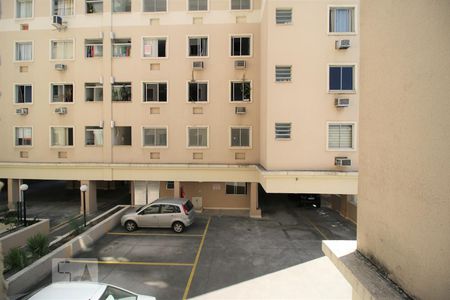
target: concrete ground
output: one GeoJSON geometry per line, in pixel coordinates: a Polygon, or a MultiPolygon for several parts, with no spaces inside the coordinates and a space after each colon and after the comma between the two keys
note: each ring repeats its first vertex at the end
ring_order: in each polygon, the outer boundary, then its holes
{"type": "Polygon", "coordinates": [[[151,295],[159,299],[180,299],[187,298],[210,299],[351,299],[351,287],[323,254],[321,250],[322,239],[356,239],[356,226],[343,219],[335,212],[326,208],[300,208],[294,200],[273,198],[262,201],[263,219],[258,220],[235,216],[199,215],[192,227],[182,234],[175,234],[169,229],[141,229],[133,233],[126,233],[122,227],[117,227],[94,244],[92,248],[79,255],[78,259],[97,258],[101,261],[99,265],[99,281],[117,285],[141,294],[151,295]]]}

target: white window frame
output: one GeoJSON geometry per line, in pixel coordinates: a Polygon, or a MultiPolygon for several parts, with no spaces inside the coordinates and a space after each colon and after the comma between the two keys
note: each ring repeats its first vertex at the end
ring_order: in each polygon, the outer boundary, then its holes
{"type": "Polygon", "coordinates": [[[15,148],[33,148],[34,146],[34,130],[33,126],[29,126],[23,125],[25,126],[14,126],[13,129],[13,144],[15,148]],[[16,129],[18,129],[19,128],[31,128],[31,145],[17,145],[16,143],[17,139],[16,134],[16,129]]]}
{"type": "Polygon", "coordinates": [[[157,60],[161,60],[168,59],[169,57],[169,37],[167,36],[142,36],[141,41],[141,58],[144,59],[157,60]],[[165,39],[166,43],[166,56],[164,57],[148,57],[144,56],[144,40],[146,39],[165,39]]]}
{"type": "Polygon", "coordinates": [[[75,39],[73,38],[63,38],[59,39],[50,39],[49,46],[49,60],[52,61],[74,61],[76,57],[75,48],[75,39]],[[72,41],[72,49],[73,57],[71,58],[66,58],[62,59],[52,58],[52,42],[65,41],[70,41],[68,40],[72,41]]]}
{"type": "Polygon", "coordinates": [[[32,4],[31,16],[29,17],[22,17],[18,18],[17,15],[17,1],[19,0],[14,0],[14,18],[17,20],[27,20],[32,19],[34,18],[35,2],[34,0],[31,0],[32,4]]]}
{"type": "Polygon", "coordinates": [[[103,147],[105,143],[105,137],[104,133],[105,133],[104,127],[96,126],[84,126],[84,146],[87,147],[103,147]],[[86,143],[86,139],[87,127],[98,127],[102,129],[102,142],[104,142],[100,145],[87,145],[86,143]]]}
{"type": "Polygon", "coordinates": [[[232,0],[229,0],[229,10],[233,12],[236,12],[249,11],[253,10],[253,0],[249,0],[250,2],[249,9],[232,9],[232,0]]]}
{"type": "Polygon", "coordinates": [[[164,11],[144,11],[144,0],[140,0],[141,8],[141,12],[145,14],[160,14],[167,13],[169,9],[169,1],[167,0],[165,0],[166,4],[166,10],[164,11]]]}
{"type": "Polygon", "coordinates": [[[133,50],[132,43],[132,39],[131,37],[129,38],[115,38],[111,40],[111,57],[114,59],[128,58],[132,57],[132,48],[133,50]],[[130,50],[129,55],[127,56],[115,56],[114,53],[114,46],[117,45],[127,45],[129,44],[130,50]],[[115,40],[120,40],[122,39],[129,39],[131,43],[116,43],[115,40]]]}
{"type": "Polygon", "coordinates": [[[166,182],[165,186],[166,190],[174,190],[175,186],[175,181],[166,181],[166,182]],[[169,182],[173,182],[173,188],[168,188],[168,184],[169,182]]]}
{"type": "Polygon", "coordinates": [[[75,90],[75,86],[74,82],[50,82],[49,85],[49,104],[56,105],[70,105],[75,103],[76,95],[75,90]],[[53,85],[72,85],[72,89],[73,95],[72,93],[73,101],[71,102],[52,102],[53,94],[52,95],[53,89],[53,85]]]}
{"type": "Polygon", "coordinates": [[[276,7],[275,10],[275,25],[278,26],[290,26],[294,24],[294,8],[292,7],[276,7]],[[280,10],[290,10],[291,12],[291,22],[287,23],[277,23],[277,11],[280,10]]]}
{"type": "Polygon", "coordinates": [[[247,182],[225,182],[225,186],[224,191],[225,191],[225,195],[242,196],[247,196],[249,191],[247,182]],[[245,184],[245,193],[243,194],[236,193],[237,187],[240,184],[245,184]],[[227,185],[230,185],[234,187],[234,193],[227,193],[227,185]]]}
{"type": "Polygon", "coordinates": [[[84,0],[85,6],[85,15],[99,15],[104,13],[105,12],[105,8],[104,4],[105,0],[84,0]],[[103,4],[102,11],[103,12],[99,12],[89,13],[87,11],[88,2],[86,1],[95,2],[101,2],[103,4]]]}
{"type": "Polygon", "coordinates": [[[114,14],[121,14],[132,13],[133,11],[133,0],[130,0],[131,8],[130,6],[130,11],[121,11],[115,12],[114,10],[114,6],[113,2],[116,0],[111,0],[110,2],[111,8],[110,6],[111,10],[111,13],[114,14]]]}
{"type": "Polygon", "coordinates": [[[73,148],[75,147],[76,136],[74,135],[76,134],[75,130],[75,126],[70,126],[54,125],[50,125],[49,128],[49,147],[52,148],[73,148]],[[52,143],[52,128],[72,128],[73,138],[73,145],[65,146],[53,146],[52,143]]]}
{"type": "Polygon", "coordinates": [[[104,91],[105,85],[101,83],[97,82],[84,82],[84,102],[93,103],[98,103],[98,102],[102,103],[104,100],[104,91]],[[96,86],[92,87],[88,87],[94,89],[94,100],[90,101],[88,101],[86,100],[87,96],[86,89],[87,89],[86,84],[96,84],[96,86]],[[101,85],[102,91],[102,100],[95,100],[95,89],[100,87],[101,85]]]}
{"type": "Polygon", "coordinates": [[[252,103],[253,101],[253,81],[251,80],[247,80],[246,78],[245,82],[249,82],[250,84],[250,99],[248,100],[233,100],[232,98],[231,91],[232,83],[242,83],[242,80],[230,80],[229,83],[229,103],[237,104],[246,103],[252,103]]]}
{"type": "Polygon", "coordinates": [[[329,94],[356,94],[358,89],[358,73],[357,64],[355,63],[330,63],[328,64],[327,65],[327,73],[326,88],[326,92],[329,94]],[[348,67],[350,66],[354,67],[353,68],[353,90],[331,90],[329,89],[330,83],[330,67],[348,67]]]}
{"type": "Polygon", "coordinates": [[[186,81],[186,103],[197,105],[200,104],[208,104],[210,101],[210,85],[209,80],[196,80],[195,83],[206,83],[207,85],[207,101],[189,101],[189,83],[193,83],[190,81],[186,81]]]}
{"type": "Polygon", "coordinates": [[[275,122],[274,123],[274,137],[275,141],[288,141],[292,140],[293,124],[293,122],[281,121],[277,121],[275,122]],[[289,137],[284,138],[282,137],[277,137],[276,130],[276,124],[290,124],[290,128],[289,137]]]}
{"type": "Polygon", "coordinates": [[[84,40],[83,53],[83,57],[86,59],[102,59],[104,56],[104,39],[98,38],[85,38],[84,40]],[[100,46],[101,44],[102,50],[102,56],[96,56],[88,57],[86,53],[86,48],[89,46],[100,46]],[[100,40],[103,42],[100,44],[94,44],[86,43],[86,40],[100,40]]]}
{"type": "Polygon", "coordinates": [[[186,126],[186,148],[189,149],[208,149],[210,144],[210,127],[207,125],[190,125],[186,126]],[[206,146],[189,146],[189,129],[191,129],[192,128],[206,128],[207,130],[207,141],[206,146]]]}
{"type": "Polygon", "coordinates": [[[199,60],[209,58],[210,54],[210,45],[211,41],[209,35],[204,35],[200,34],[196,35],[195,34],[193,35],[187,35],[186,38],[186,58],[197,59],[199,60]],[[190,50],[189,44],[189,40],[192,38],[207,38],[207,55],[205,56],[189,56],[189,48],[190,50]]]}
{"type": "Polygon", "coordinates": [[[229,127],[229,139],[228,137],[229,143],[229,148],[232,149],[252,149],[252,126],[240,125],[233,125],[229,127]],[[249,131],[249,146],[232,146],[232,140],[231,142],[232,136],[232,129],[248,129],[249,131]]]}
{"type": "Polygon", "coordinates": [[[327,8],[327,23],[326,30],[328,35],[333,36],[350,36],[357,35],[358,33],[358,15],[357,6],[355,5],[328,5],[327,8]],[[353,8],[354,17],[353,19],[354,25],[353,23],[354,31],[355,32],[330,32],[330,12],[332,8],[353,8]]]}
{"type": "MultiPolygon", "coordinates": [[[[60,16],[64,18],[71,17],[72,17],[76,15],[76,10],[75,12],[76,4],[76,0],[72,0],[73,5],[72,8],[72,14],[68,15],[62,15],[60,16]]],[[[54,11],[53,2],[54,1],[50,0],[50,16],[56,15],[54,13],[54,11]]]]}
{"type": "Polygon", "coordinates": [[[357,151],[357,123],[354,121],[327,121],[326,124],[326,151],[333,152],[353,152],[357,151]],[[329,145],[329,126],[331,125],[351,125],[352,127],[352,147],[350,148],[330,148],[329,145]]]}
{"type": "Polygon", "coordinates": [[[210,10],[210,0],[206,0],[207,2],[207,9],[205,10],[190,10],[189,7],[189,1],[191,0],[186,0],[186,11],[189,13],[200,13],[209,12],[210,10]]]}
{"type": "MultiPolygon", "coordinates": [[[[141,102],[147,104],[165,104],[169,102],[169,82],[167,81],[161,80],[163,81],[141,81],[141,102]],[[167,93],[166,98],[167,96],[167,101],[145,101],[145,97],[144,84],[162,84],[160,83],[166,84],[167,89],[167,93]]],[[[159,91],[159,86],[158,89],[159,91]]]]}
{"type": "Polygon", "coordinates": [[[27,105],[32,105],[34,101],[34,87],[32,83],[14,83],[13,86],[13,104],[18,106],[19,104],[20,106],[27,105]],[[26,86],[31,86],[32,91],[31,92],[31,99],[32,101],[28,103],[17,103],[16,100],[16,87],[21,85],[26,86]]]}
{"type": "Polygon", "coordinates": [[[168,126],[164,125],[146,125],[141,127],[141,147],[144,148],[161,149],[168,148],[169,146],[169,133],[168,126]],[[145,140],[144,135],[144,130],[147,129],[165,129],[166,131],[166,145],[164,146],[157,146],[145,145],[144,140],[145,140]]]}
{"type": "Polygon", "coordinates": [[[249,58],[253,57],[253,34],[249,33],[248,34],[242,33],[238,33],[240,34],[229,34],[229,57],[240,59],[238,58],[249,58]],[[249,37],[250,39],[250,54],[248,55],[232,55],[233,43],[231,41],[232,38],[241,38],[243,37],[249,37]]]}
{"type": "Polygon", "coordinates": [[[34,41],[32,40],[15,40],[13,46],[13,62],[18,63],[29,63],[34,61],[34,41]],[[17,43],[31,43],[31,60],[17,60],[16,53],[16,48],[17,43]]]}

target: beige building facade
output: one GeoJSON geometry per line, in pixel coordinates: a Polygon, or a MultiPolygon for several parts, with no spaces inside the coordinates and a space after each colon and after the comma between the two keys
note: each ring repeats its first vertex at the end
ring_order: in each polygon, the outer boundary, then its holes
{"type": "Polygon", "coordinates": [[[251,209],[253,215],[259,215],[257,199],[258,183],[269,193],[306,193],[357,195],[359,75],[359,0],[303,1],[217,0],[146,0],[80,1],[12,0],[1,2],[0,29],[0,85],[2,109],[0,113],[0,178],[8,178],[11,186],[16,186],[21,179],[50,179],[94,181],[126,180],[131,182],[134,204],[145,202],[156,195],[183,194],[196,199],[203,208],[251,209]]]}

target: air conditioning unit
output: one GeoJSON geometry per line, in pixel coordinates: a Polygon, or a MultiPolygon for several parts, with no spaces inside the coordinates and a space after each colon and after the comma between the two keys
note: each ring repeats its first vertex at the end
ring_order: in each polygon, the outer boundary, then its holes
{"type": "Polygon", "coordinates": [[[345,49],[349,48],[351,44],[350,41],[351,40],[345,39],[341,40],[337,40],[335,43],[335,48],[338,49],[345,49]]]}
{"type": "Polygon", "coordinates": [[[204,62],[202,61],[194,61],[193,64],[192,68],[194,69],[192,70],[203,70],[204,68],[204,62]]]}
{"type": "Polygon", "coordinates": [[[348,107],[350,103],[350,99],[346,98],[335,98],[335,106],[339,108],[348,107]]]}
{"type": "Polygon", "coordinates": [[[246,112],[246,107],[235,107],[235,114],[245,114],[246,112]]]}
{"type": "Polygon", "coordinates": [[[18,108],[20,109],[16,109],[16,114],[19,115],[27,115],[28,113],[28,108],[18,108]]]}
{"type": "Polygon", "coordinates": [[[66,28],[66,23],[64,22],[63,21],[62,17],[57,15],[54,15],[52,19],[52,24],[58,31],[62,29],[66,28]]]}
{"type": "Polygon", "coordinates": [[[335,165],[338,166],[345,166],[343,167],[351,166],[351,159],[350,159],[346,157],[335,157],[335,165]]]}
{"type": "Polygon", "coordinates": [[[234,65],[235,69],[239,70],[239,69],[243,70],[241,69],[246,69],[247,65],[245,60],[236,60],[235,62],[234,60],[234,65]]]}
{"type": "Polygon", "coordinates": [[[60,107],[55,109],[55,113],[62,115],[67,114],[67,108],[65,107],[60,107]]]}
{"type": "Polygon", "coordinates": [[[64,64],[55,64],[55,70],[60,71],[65,71],[67,68],[68,67],[64,64]]]}

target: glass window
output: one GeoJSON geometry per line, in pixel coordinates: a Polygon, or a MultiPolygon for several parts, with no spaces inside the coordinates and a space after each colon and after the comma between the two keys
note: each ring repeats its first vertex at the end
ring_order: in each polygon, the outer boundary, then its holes
{"type": "Polygon", "coordinates": [[[173,189],[174,189],[174,181],[167,181],[166,184],[166,189],[170,190],[173,189]]]}
{"type": "Polygon", "coordinates": [[[245,36],[247,37],[243,37],[241,36],[239,37],[231,37],[231,56],[250,56],[251,54],[251,37],[245,36]]]}
{"type": "Polygon", "coordinates": [[[144,98],[143,101],[146,102],[167,102],[167,83],[143,83],[143,94],[144,98]]]}
{"type": "Polygon", "coordinates": [[[251,0],[231,0],[231,9],[234,10],[249,10],[251,7],[251,0]]]}
{"type": "Polygon", "coordinates": [[[18,127],[16,128],[15,129],[15,145],[18,146],[32,146],[32,128],[30,127],[18,127]]]}
{"type": "Polygon", "coordinates": [[[166,57],[166,38],[156,38],[147,37],[143,38],[143,57],[150,58],[157,58],[166,57]]]}
{"type": "Polygon", "coordinates": [[[33,0],[16,0],[16,18],[31,18],[33,13],[33,0]]]}
{"type": "Polygon", "coordinates": [[[143,142],[144,146],[161,147],[167,146],[167,128],[143,128],[143,142]]]}
{"type": "Polygon", "coordinates": [[[207,147],[208,145],[208,128],[206,127],[190,127],[192,128],[188,128],[188,146],[191,147],[207,147]]]}
{"type": "Polygon", "coordinates": [[[159,214],[160,212],[161,205],[153,205],[148,207],[142,211],[142,214],[146,215],[147,214],[159,214]]]}
{"type": "Polygon", "coordinates": [[[250,81],[238,81],[236,82],[231,82],[231,101],[250,101],[251,99],[251,85],[250,81]]]}
{"type": "Polygon", "coordinates": [[[247,193],[247,184],[242,182],[233,182],[229,183],[226,183],[226,194],[235,195],[246,195],[247,193]]]}
{"type": "Polygon", "coordinates": [[[56,60],[74,59],[73,46],[73,40],[58,40],[56,41],[51,41],[51,59],[56,60]]]}
{"type": "Polygon", "coordinates": [[[244,128],[231,128],[231,139],[230,143],[231,147],[250,147],[250,128],[244,128]]]}
{"type": "Polygon", "coordinates": [[[85,127],[85,145],[88,146],[99,146],[103,145],[103,128],[96,126],[89,126],[85,127]]]}
{"type": "Polygon", "coordinates": [[[30,85],[16,85],[15,88],[15,103],[32,103],[32,86],[30,85]]]}
{"type": "Polygon", "coordinates": [[[74,145],[73,133],[74,129],[70,127],[51,127],[51,146],[59,147],[72,146],[74,145]]]}
{"type": "Polygon", "coordinates": [[[131,0],[113,0],[112,4],[112,8],[113,12],[131,12],[131,0]]]}
{"type": "Polygon", "coordinates": [[[354,91],[354,75],[353,77],[354,70],[354,66],[330,66],[329,71],[329,91],[354,91]]]}
{"type": "Polygon", "coordinates": [[[167,11],[167,1],[165,0],[143,0],[143,11],[146,12],[163,12],[167,11]]]}
{"type": "Polygon", "coordinates": [[[85,56],[86,58],[97,57],[103,57],[103,40],[101,39],[86,39],[85,42],[85,56]]]}
{"type": "Polygon", "coordinates": [[[189,37],[189,56],[191,57],[208,56],[208,38],[206,37],[189,37]]]}
{"type": "Polygon", "coordinates": [[[292,79],[292,66],[276,66],[275,69],[275,78],[276,82],[280,82],[291,81],[292,79]]]}
{"type": "Polygon", "coordinates": [[[188,85],[188,93],[189,93],[188,97],[188,101],[191,102],[207,102],[208,100],[208,84],[204,82],[189,82],[188,85]]]}
{"type": "Polygon", "coordinates": [[[72,0],[52,0],[52,4],[53,12],[54,15],[63,16],[69,16],[74,14],[74,1],[72,0]]]}
{"type": "Polygon", "coordinates": [[[89,14],[98,13],[102,13],[103,11],[103,0],[86,0],[86,13],[89,14]]]}
{"type": "Polygon", "coordinates": [[[117,82],[112,85],[112,101],[131,101],[132,97],[132,95],[131,82],[117,82]]]}
{"type": "Polygon", "coordinates": [[[189,0],[188,7],[189,5],[189,11],[204,11],[208,10],[208,0],[189,0]]]}
{"type": "Polygon", "coordinates": [[[18,61],[30,61],[33,59],[32,54],[33,47],[33,43],[31,41],[29,42],[16,42],[15,51],[15,60],[18,61]]]}
{"type": "Polygon", "coordinates": [[[179,207],[174,205],[163,204],[162,206],[161,204],[161,212],[162,214],[167,213],[180,213],[181,211],[179,207]]]}
{"type": "Polygon", "coordinates": [[[131,53],[131,39],[125,38],[127,39],[114,39],[112,43],[113,43],[112,47],[113,53],[113,57],[129,57],[131,53]]]}
{"type": "Polygon", "coordinates": [[[353,124],[328,124],[328,148],[335,149],[353,149],[353,124]]]}
{"type": "Polygon", "coordinates": [[[103,101],[103,85],[100,83],[85,83],[85,101],[91,102],[96,101],[103,101]]]}
{"type": "Polygon", "coordinates": [[[278,139],[290,139],[291,137],[291,123],[275,123],[275,138],[278,139]]]}
{"type": "Polygon", "coordinates": [[[112,135],[113,133],[112,139],[113,145],[131,146],[132,144],[132,127],[130,126],[117,126],[113,128],[113,130],[112,135]]]}
{"type": "Polygon", "coordinates": [[[346,33],[355,32],[354,19],[354,8],[338,7],[330,8],[329,15],[329,32],[335,32],[346,33]]]}
{"type": "Polygon", "coordinates": [[[51,84],[51,90],[52,92],[51,97],[51,101],[52,103],[65,102],[73,102],[73,85],[71,84],[51,84]]]}
{"type": "Polygon", "coordinates": [[[277,8],[276,11],[276,24],[291,24],[292,22],[292,9],[285,9],[277,8]]]}

